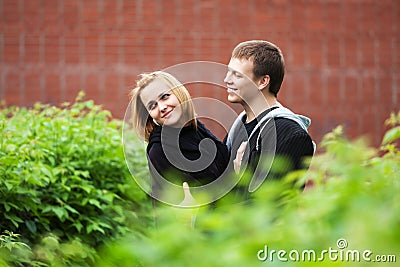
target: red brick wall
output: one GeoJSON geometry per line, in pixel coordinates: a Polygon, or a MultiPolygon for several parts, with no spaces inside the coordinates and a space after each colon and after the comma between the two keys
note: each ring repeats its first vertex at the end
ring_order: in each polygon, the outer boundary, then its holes
{"type": "MultiPolygon", "coordinates": [[[[374,144],[378,144],[384,131],[384,120],[393,111],[399,110],[400,93],[399,84],[399,57],[400,0],[286,0],[242,1],[228,0],[212,1],[176,0],[172,1],[130,0],[0,0],[0,98],[11,104],[29,106],[38,101],[56,104],[73,100],[79,90],[84,90],[91,99],[111,110],[116,117],[122,118],[128,103],[129,88],[141,72],[165,68],[172,65],[188,61],[200,60],[227,63],[232,49],[238,42],[249,39],[265,39],[276,43],[284,52],[287,68],[287,72],[279,100],[297,112],[310,116],[312,120],[311,132],[316,141],[320,141],[323,135],[339,124],[345,125],[347,134],[351,137],[368,134],[374,144]]],[[[214,95],[209,96],[221,98],[221,94],[214,95]]]]}

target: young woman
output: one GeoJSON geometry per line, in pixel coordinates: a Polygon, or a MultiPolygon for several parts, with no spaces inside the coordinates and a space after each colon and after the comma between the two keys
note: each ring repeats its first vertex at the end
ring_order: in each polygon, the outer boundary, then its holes
{"type": "MultiPolygon", "coordinates": [[[[165,72],[157,71],[146,74],[142,74],[131,94],[131,98],[133,117],[133,125],[138,135],[147,142],[147,153],[148,163],[152,180],[152,196],[157,199],[162,200],[161,193],[169,193],[163,191],[166,186],[165,180],[181,187],[183,182],[187,182],[190,187],[205,185],[217,179],[226,169],[229,159],[229,153],[225,144],[219,140],[196,118],[193,103],[187,90],[175,77],[165,72]]],[[[177,198],[183,200],[183,194],[177,198]]]]}

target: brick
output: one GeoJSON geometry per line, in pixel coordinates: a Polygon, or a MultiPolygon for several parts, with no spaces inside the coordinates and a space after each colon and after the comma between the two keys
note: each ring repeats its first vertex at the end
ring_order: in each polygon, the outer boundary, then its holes
{"type": "Polygon", "coordinates": [[[61,77],[59,73],[46,73],[45,76],[45,102],[54,104],[57,103],[61,103],[62,99],[61,98],[61,77]]]}
{"type": "Polygon", "coordinates": [[[75,31],[78,27],[82,25],[81,11],[80,6],[83,5],[88,2],[95,2],[93,1],[80,1],[75,0],[71,1],[63,1],[61,2],[63,13],[63,28],[67,31],[75,31]]]}
{"type": "Polygon", "coordinates": [[[375,66],[375,50],[376,52],[375,45],[375,38],[367,38],[367,37],[360,40],[359,47],[361,56],[360,61],[360,67],[365,70],[366,69],[373,69],[375,66]]]}
{"type": "Polygon", "coordinates": [[[23,105],[24,103],[24,95],[21,93],[23,88],[22,89],[21,75],[17,72],[12,71],[14,72],[7,72],[4,76],[4,82],[5,86],[4,90],[4,94],[6,97],[6,103],[9,105],[23,105]]]}
{"type": "Polygon", "coordinates": [[[39,31],[43,26],[43,19],[41,7],[41,4],[39,0],[34,0],[30,1],[22,1],[23,7],[23,12],[21,18],[21,22],[24,26],[23,27],[26,32],[39,32],[39,31]]]}
{"type": "Polygon", "coordinates": [[[281,101],[283,100],[289,102],[289,103],[293,103],[293,94],[294,88],[293,75],[291,72],[287,72],[285,75],[281,88],[278,94],[278,100],[281,101]]]}
{"type": "Polygon", "coordinates": [[[69,34],[65,36],[64,41],[64,42],[65,64],[78,64],[81,62],[80,57],[80,43],[81,39],[80,36],[78,36],[73,34],[69,34]]]}
{"type": "Polygon", "coordinates": [[[308,55],[308,51],[306,51],[306,43],[305,38],[298,37],[300,38],[295,38],[291,39],[291,48],[290,52],[291,52],[290,60],[287,64],[292,67],[302,68],[304,69],[306,58],[308,55]]]}
{"type": "Polygon", "coordinates": [[[22,58],[21,52],[20,49],[20,35],[16,33],[4,33],[3,36],[3,57],[4,63],[16,63],[18,64],[22,58]]]}
{"type": "Polygon", "coordinates": [[[124,75],[122,80],[123,82],[122,88],[124,88],[125,94],[126,95],[128,95],[131,90],[132,89],[136,86],[136,82],[139,78],[139,74],[141,73],[135,73],[131,72],[133,73],[128,73],[125,75],[124,75]]]}
{"type": "Polygon", "coordinates": [[[374,7],[375,11],[375,16],[378,18],[376,22],[377,24],[377,29],[381,32],[383,31],[389,33],[393,33],[393,35],[396,31],[396,27],[399,23],[399,18],[398,13],[396,14],[396,8],[399,13],[398,5],[397,8],[396,7],[396,3],[397,2],[388,0],[386,1],[380,1],[379,4],[374,7]]]}
{"type": "Polygon", "coordinates": [[[20,4],[19,6],[19,1],[2,1],[2,21],[7,25],[11,25],[15,27],[19,27],[21,22],[20,19],[19,12],[20,4]]]}
{"type": "Polygon", "coordinates": [[[50,63],[56,64],[60,63],[61,59],[60,38],[58,35],[46,35],[44,38],[44,62],[52,64],[50,63]]]}
{"type": "Polygon", "coordinates": [[[324,4],[324,9],[323,11],[325,15],[324,19],[325,23],[324,33],[332,33],[332,29],[335,29],[335,33],[336,35],[343,34],[344,30],[343,24],[344,24],[343,20],[342,9],[342,1],[326,1],[324,4]]]}
{"type": "Polygon", "coordinates": [[[330,75],[332,76],[327,76],[327,83],[326,94],[327,96],[325,100],[326,100],[326,104],[330,106],[331,107],[339,108],[340,109],[343,104],[341,100],[340,91],[341,91],[340,84],[340,77],[339,77],[335,75],[330,75]]]}
{"type": "Polygon", "coordinates": [[[392,103],[392,108],[398,112],[399,110],[398,104],[400,100],[400,77],[397,73],[397,75],[394,75],[393,83],[392,88],[392,96],[393,94],[392,103]]]}
{"type": "Polygon", "coordinates": [[[102,103],[101,98],[101,92],[99,80],[99,74],[97,73],[90,73],[88,74],[87,74],[84,80],[85,80],[84,88],[83,88],[86,94],[86,98],[94,100],[96,104],[100,104],[102,103]]]}
{"type": "Polygon", "coordinates": [[[105,84],[104,95],[105,103],[104,107],[112,112],[113,115],[117,116],[122,117],[125,111],[126,107],[127,102],[128,104],[128,99],[122,98],[120,80],[119,75],[115,73],[111,73],[105,76],[105,84]],[[122,103],[126,103],[126,104],[122,104],[122,103]]]}
{"type": "Polygon", "coordinates": [[[123,28],[127,27],[132,26],[136,23],[136,19],[140,10],[139,11],[140,5],[135,1],[123,1],[122,4],[122,10],[121,14],[118,15],[121,16],[122,16],[122,26],[123,28]]]}
{"type": "Polygon", "coordinates": [[[359,112],[354,112],[354,110],[348,109],[346,109],[346,113],[344,113],[344,117],[342,122],[346,136],[351,139],[358,137],[361,132],[361,127],[362,117],[359,112]],[[348,114],[352,114],[351,116],[348,114]]]}
{"type": "Polygon", "coordinates": [[[118,14],[117,7],[117,5],[118,1],[104,1],[103,4],[103,12],[101,15],[102,19],[104,24],[102,26],[106,28],[104,29],[112,29],[117,28],[118,24],[118,18],[120,14],[118,14]]]}
{"type": "Polygon", "coordinates": [[[392,103],[393,99],[393,89],[395,86],[393,76],[393,74],[386,72],[382,72],[377,78],[379,87],[378,90],[378,95],[379,95],[382,102],[383,103],[392,103]]]}
{"type": "Polygon", "coordinates": [[[157,50],[158,50],[158,46],[155,40],[158,40],[150,35],[144,37],[143,43],[137,48],[142,52],[142,56],[144,60],[143,63],[151,68],[155,68],[158,62],[158,55],[159,57],[157,50]]]}
{"type": "Polygon", "coordinates": [[[40,53],[41,43],[40,39],[40,35],[36,34],[29,34],[25,35],[24,46],[24,62],[37,64],[41,62],[40,53]]]}
{"type": "MultiPolygon", "coordinates": [[[[90,98],[111,108],[115,114],[120,114],[123,107],[122,102],[128,101],[129,85],[133,85],[139,73],[160,69],[187,61],[206,60],[227,64],[233,47],[241,41],[252,39],[266,39],[275,43],[282,49],[286,59],[287,73],[279,100],[315,119],[313,123],[313,134],[316,141],[342,121],[353,135],[369,130],[372,136],[382,135],[382,130],[371,128],[366,122],[372,119],[374,127],[393,109],[398,109],[400,99],[399,78],[396,70],[400,68],[398,40],[400,2],[391,0],[306,1],[270,0],[267,4],[264,0],[231,2],[227,1],[190,1],[178,0],[167,3],[163,1],[111,1],[97,0],[45,1],[41,0],[19,1],[6,0],[1,2],[0,15],[0,64],[2,76],[1,95],[17,104],[29,105],[40,92],[44,94],[44,100],[56,103],[72,96],[72,90],[82,87],[90,98]],[[346,116],[353,111],[356,118],[346,116]],[[118,88],[115,91],[108,92],[108,88],[118,88]],[[113,76],[117,77],[118,82],[113,81],[113,76]]],[[[226,100],[225,90],[199,89],[196,94],[208,94],[212,97],[226,100]]],[[[240,112],[240,106],[231,105],[240,112]]]]}
{"type": "Polygon", "coordinates": [[[98,31],[102,28],[98,26],[101,23],[102,19],[99,8],[99,1],[82,1],[81,4],[82,8],[81,13],[82,26],[85,30],[85,32],[89,32],[98,31]]]}
{"type": "Polygon", "coordinates": [[[376,15],[375,11],[376,9],[376,1],[363,1],[360,5],[358,10],[359,14],[359,20],[358,27],[360,32],[371,34],[380,30],[377,26],[379,25],[378,21],[380,20],[376,15]]]}
{"type": "Polygon", "coordinates": [[[75,100],[79,92],[83,90],[81,82],[81,74],[79,73],[67,73],[65,79],[65,91],[66,99],[63,101],[66,101],[71,102],[75,100]]]}
{"type": "Polygon", "coordinates": [[[96,65],[100,63],[99,45],[100,41],[98,35],[88,35],[83,38],[84,48],[84,53],[85,63],[89,65],[96,65]]]}
{"type": "Polygon", "coordinates": [[[104,41],[104,56],[105,64],[117,64],[119,61],[119,57],[120,41],[119,36],[110,34],[105,36],[104,41]]]}
{"type": "Polygon", "coordinates": [[[313,39],[309,38],[312,40],[308,41],[307,48],[308,49],[309,57],[306,59],[309,63],[311,68],[314,69],[319,69],[322,67],[324,58],[324,52],[323,45],[324,47],[322,40],[317,39],[313,39]]]}
{"type": "Polygon", "coordinates": [[[42,91],[41,81],[42,79],[42,75],[39,71],[35,70],[31,70],[31,71],[24,73],[24,78],[23,76],[25,87],[30,89],[25,91],[25,98],[27,105],[31,105],[36,102],[42,102],[44,99],[44,95],[42,91]]]}
{"type": "Polygon", "coordinates": [[[363,23],[360,19],[359,12],[360,14],[360,9],[362,4],[358,1],[354,0],[350,0],[345,3],[343,8],[342,9],[343,26],[346,36],[348,36],[357,37],[353,35],[355,35],[359,33],[358,26],[359,23],[363,23]]]}
{"type": "Polygon", "coordinates": [[[375,78],[369,75],[364,75],[361,80],[361,94],[362,104],[365,105],[371,105],[375,103],[376,96],[375,93],[375,78]]]}
{"type": "Polygon", "coordinates": [[[290,87],[292,92],[291,91],[291,96],[292,104],[296,106],[301,106],[308,105],[309,101],[308,89],[307,87],[306,78],[303,72],[297,72],[292,75],[291,76],[291,83],[290,87]]]}
{"type": "Polygon", "coordinates": [[[326,45],[326,50],[327,59],[326,57],[327,62],[326,62],[328,67],[333,68],[338,68],[341,66],[340,51],[341,50],[340,45],[341,45],[339,39],[337,38],[331,38],[327,40],[326,45]]]}
{"type": "Polygon", "coordinates": [[[307,23],[307,27],[306,29],[311,32],[316,34],[321,33],[323,33],[325,28],[325,13],[322,11],[326,9],[325,8],[322,1],[314,1],[312,5],[308,5],[307,8],[307,18],[306,16],[307,23]]]}
{"type": "Polygon", "coordinates": [[[45,14],[43,17],[43,25],[48,33],[54,34],[60,32],[61,28],[60,29],[60,25],[62,25],[62,21],[59,19],[61,18],[59,10],[59,1],[43,1],[42,4],[41,8],[43,9],[43,14],[45,14]]]}
{"type": "Polygon", "coordinates": [[[346,75],[344,78],[344,96],[346,100],[346,103],[351,105],[352,106],[357,106],[362,102],[359,85],[358,77],[354,75],[346,75]]]}
{"type": "Polygon", "coordinates": [[[321,73],[317,72],[314,72],[310,73],[310,77],[312,77],[310,80],[310,87],[309,102],[311,106],[323,106],[326,97],[325,94],[326,87],[322,76],[321,73]]]}
{"type": "Polygon", "coordinates": [[[359,41],[354,37],[349,36],[351,37],[345,37],[345,38],[342,44],[343,46],[343,57],[342,55],[343,60],[343,64],[346,69],[355,71],[359,66],[359,60],[361,52],[359,49],[359,41]]]}
{"type": "Polygon", "coordinates": [[[300,29],[304,29],[307,28],[307,8],[304,7],[307,5],[306,1],[302,0],[294,1],[290,6],[291,14],[290,12],[291,18],[291,27],[300,29]]]}
{"type": "Polygon", "coordinates": [[[396,42],[394,38],[390,37],[383,37],[379,39],[376,53],[377,55],[377,65],[383,72],[390,70],[393,66],[394,68],[394,61],[395,59],[391,56],[396,53],[396,42]]]}

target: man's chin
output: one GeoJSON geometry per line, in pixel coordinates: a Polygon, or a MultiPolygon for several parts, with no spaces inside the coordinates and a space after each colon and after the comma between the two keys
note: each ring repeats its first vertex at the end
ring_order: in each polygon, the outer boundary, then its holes
{"type": "Polygon", "coordinates": [[[233,103],[241,103],[241,98],[240,98],[237,96],[231,96],[229,94],[227,98],[228,102],[233,103]]]}

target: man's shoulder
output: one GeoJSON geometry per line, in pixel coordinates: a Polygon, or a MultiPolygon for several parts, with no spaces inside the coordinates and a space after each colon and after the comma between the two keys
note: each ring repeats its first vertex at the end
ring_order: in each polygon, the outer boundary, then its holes
{"type": "Polygon", "coordinates": [[[275,125],[277,133],[278,134],[282,133],[288,135],[292,134],[295,135],[308,135],[307,131],[302,128],[296,121],[287,118],[279,117],[275,117],[274,120],[275,125]]]}

